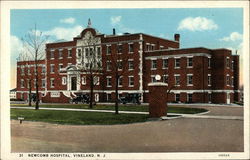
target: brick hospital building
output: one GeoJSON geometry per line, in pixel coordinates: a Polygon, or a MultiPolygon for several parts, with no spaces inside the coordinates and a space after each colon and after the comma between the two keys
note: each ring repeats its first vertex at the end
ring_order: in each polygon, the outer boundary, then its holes
{"type": "MultiPolygon", "coordinates": [[[[87,59],[92,53],[101,60],[102,72],[97,72],[95,78],[96,84],[94,88],[94,99],[98,102],[107,102],[114,101],[115,97],[115,83],[114,70],[111,66],[114,61],[111,61],[111,57],[116,57],[117,63],[123,65],[116,71],[122,74],[119,80],[119,96],[123,96],[129,93],[141,93],[141,102],[148,102],[149,95],[148,87],[148,83],[156,81],[155,76],[160,75],[161,81],[167,83],[170,90],[168,97],[168,102],[195,103],[231,103],[235,101],[239,101],[239,55],[232,55],[231,50],[225,49],[210,49],[202,47],[194,48],[180,48],[180,35],[175,33],[173,41],[142,33],[138,33],[134,34],[126,33],[122,35],[116,35],[114,28],[112,35],[101,34],[89,24],[87,28],[82,31],[79,36],[75,37],[70,41],[50,43],[46,44],[46,55],[44,60],[40,60],[38,66],[40,98],[42,102],[68,103],[70,99],[78,93],[89,93],[89,80],[86,78],[89,72],[84,72],[79,69],[82,65],[89,66],[87,59]],[[91,43],[88,39],[92,39],[91,43]]],[[[29,85],[27,82],[27,75],[34,76],[34,62],[17,61],[17,98],[27,100],[29,91],[29,85]]],[[[33,94],[35,90],[35,83],[30,83],[33,94]]]]}

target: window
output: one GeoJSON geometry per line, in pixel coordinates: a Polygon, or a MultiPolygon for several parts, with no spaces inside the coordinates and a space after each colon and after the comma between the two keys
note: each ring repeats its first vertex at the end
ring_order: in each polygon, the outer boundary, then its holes
{"type": "Polygon", "coordinates": [[[122,60],[120,60],[116,63],[118,63],[118,70],[122,70],[122,60]]]}
{"type": "Polygon", "coordinates": [[[180,68],[180,58],[176,58],[175,61],[175,68],[180,68]]]}
{"type": "Polygon", "coordinates": [[[118,44],[117,49],[117,53],[122,53],[122,44],[118,44]]]}
{"type": "Polygon", "coordinates": [[[208,58],[208,68],[211,68],[211,58],[208,58]]]}
{"type": "Polygon", "coordinates": [[[36,88],[36,82],[37,82],[35,78],[34,80],[34,88],[36,88]]]}
{"type": "Polygon", "coordinates": [[[100,80],[99,77],[95,76],[93,80],[94,85],[99,85],[100,84],[100,80]]]}
{"type": "Polygon", "coordinates": [[[82,78],[82,85],[86,85],[86,77],[84,75],[82,78]]]}
{"type": "Polygon", "coordinates": [[[28,71],[28,75],[31,75],[30,68],[30,67],[29,65],[27,69],[28,71]]]}
{"type": "Polygon", "coordinates": [[[23,66],[21,66],[21,75],[24,75],[25,74],[25,70],[23,66]]]}
{"type": "Polygon", "coordinates": [[[55,68],[54,64],[51,64],[50,67],[50,72],[53,73],[54,73],[55,69],[55,68]]]}
{"type": "Polygon", "coordinates": [[[68,49],[68,57],[71,58],[72,56],[72,49],[68,49]]]}
{"type": "Polygon", "coordinates": [[[82,52],[81,54],[81,49],[77,49],[77,53],[78,57],[82,57],[81,56],[82,52]]]}
{"type": "Polygon", "coordinates": [[[193,98],[193,95],[191,94],[187,94],[187,101],[191,103],[193,98]]]}
{"type": "Polygon", "coordinates": [[[134,85],[134,77],[132,76],[127,77],[129,78],[129,87],[133,87],[134,85]]]}
{"type": "Polygon", "coordinates": [[[146,51],[150,51],[151,47],[151,46],[148,42],[146,45],[146,51]]]}
{"type": "Polygon", "coordinates": [[[210,92],[208,95],[208,102],[211,103],[212,99],[212,94],[210,92]]]}
{"type": "Polygon", "coordinates": [[[129,53],[133,53],[134,51],[134,45],[135,44],[131,43],[129,45],[129,53]]]}
{"type": "Polygon", "coordinates": [[[50,81],[50,87],[53,88],[55,87],[54,78],[51,78],[50,81]]]}
{"type": "Polygon", "coordinates": [[[45,66],[42,66],[42,73],[45,73],[46,69],[45,66]]]}
{"type": "Polygon", "coordinates": [[[89,56],[92,56],[94,52],[92,46],[89,51],[89,56]]]}
{"type": "Polygon", "coordinates": [[[105,54],[110,55],[111,53],[111,45],[107,45],[107,53],[105,54]]]}
{"type": "Polygon", "coordinates": [[[176,102],[180,102],[180,94],[175,94],[175,100],[176,102]]]}
{"type": "Polygon", "coordinates": [[[175,75],[175,84],[176,86],[180,86],[180,75],[175,75]]]}
{"type": "Polygon", "coordinates": [[[67,77],[62,77],[62,85],[66,85],[67,83],[67,77]]]}
{"type": "Polygon", "coordinates": [[[108,102],[111,101],[111,94],[107,94],[107,98],[106,96],[108,102]]]}
{"type": "Polygon", "coordinates": [[[121,75],[118,79],[118,87],[122,87],[122,77],[121,75]]]}
{"type": "Polygon", "coordinates": [[[152,51],[155,50],[155,44],[151,44],[151,49],[152,51]]]}
{"type": "Polygon", "coordinates": [[[63,57],[62,49],[59,49],[59,58],[62,59],[63,57]]]}
{"type": "Polygon", "coordinates": [[[51,50],[50,53],[50,58],[53,59],[54,59],[54,50],[51,50]]]}
{"type": "Polygon", "coordinates": [[[231,80],[231,85],[233,88],[234,84],[234,77],[232,77],[231,80]]]}
{"type": "Polygon", "coordinates": [[[208,74],[208,86],[211,86],[211,76],[212,75],[208,74]]]}
{"type": "Polygon", "coordinates": [[[30,86],[31,82],[31,80],[28,80],[27,83],[27,87],[28,89],[32,86],[30,86]]]}
{"type": "Polygon", "coordinates": [[[228,56],[226,59],[226,67],[229,68],[230,66],[230,62],[229,64],[230,58],[228,56]]]}
{"type": "Polygon", "coordinates": [[[157,67],[157,60],[152,60],[151,63],[151,70],[155,70],[157,67]]]}
{"type": "Polygon", "coordinates": [[[63,64],[59,64],[59,70],[60,72],[63,68],[63,64]]]}
{"type": "Polygon", "coordinates": [[[187,84],[188,86],[192,86],[193,84],[193,75],[192,74],[188,74],[187,77],[187,84]]]}
{"type": "Polygon", "coordinates": [[[21,79],[21,88],[24,88],[24,81],[25,80],[21,79]]]}
{"type": "Polygon", "coordinates": [[[42,79],[42,88],[45,88],[46,82],[46,80],[44,79],[42,79]]]}
{"type": "Polygon", "coordinates": [[[231,64],[231,69],[233,72],[234,68],[234,61],[232,61],[231,64]]]}
{"type": "Polygon", "coordinates": [[[97,57],[100,58],[101,58],[101,47],[97,47],[97,57]]]}
{"type": "Polygon", "coordinates": [[[230,86],[230,76],[228,74],[226,77],[226,85],[229,86],[230,86]]]}
{"type": "Polygon", "coordinates": [[[128,68],[129,70],[133,70],[134,69],[134,65],[133,60],[129,60],[128,63],[128,68]]]}
{"type": "Polygon", "coordinates": [[[156,78],[155,80],[155,75],[151,75],[151,82],[157,82],[156,78]]]}
{"type": "Polygon", "coordinates": [[[72,63],[68,63],[67,65],[68,67],[72,65],[72,63]]]}
{"type": "Polygon", "coordinates": [[[111,71],[111,66],[112,68],[111,63],[111,61],[107,61],[106,65],[107,63],[107,71],[111,71]]]}
{"type": "Polygon", "coordinates": [[[168,75],[163,75],[162,80],[163,78],[163,83],[167,83],[168,85],[168,75]]]}
{"type": "Polygon", "coordinates": [[[163,67],[164,69],[168,68],[168,59],[163,59],[163,67]]]}
{"type": "Polygon", "coordinates": [[[160,46],[160,50],[164,49],[164,46],[160,46]]]}
{"type": "Polygon", "coordinates": [[[85,56],[88,57],[89,55],[89,48],[85,48],[85,56]]]}
{"type": "Polygon", "coordinates": [[[111,87],[112,86],[111,81],[111,77],[107,77],[106,80],[107,78],[107,87],[111,87]]]}
{"type": "Polygon", "coordinates": [[[193,58],[187,58],[187,66],[188,68],[192,68],[193,66],[193,58]]]}

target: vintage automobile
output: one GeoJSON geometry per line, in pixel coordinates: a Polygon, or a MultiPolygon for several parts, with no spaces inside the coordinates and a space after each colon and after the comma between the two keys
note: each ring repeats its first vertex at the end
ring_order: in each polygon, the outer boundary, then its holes
{"type": "Polygon", "coordinates": [[[74,104],[75,102],[75,104],[82,103],[87,103],[88,104],[90,100],[89,96],[86,94],[78,94],[78,95],[70,100],[70,103],[74,104]]]}
{"type": "Polygon", "coordinates": [[[131,93],[127,94],[125,97],[121,97],[119,98],[119,102],[123,104],[132,103],[137,104],[141,104],[140,99],[141,101],[141,94],[137,93],[131,93]]]}

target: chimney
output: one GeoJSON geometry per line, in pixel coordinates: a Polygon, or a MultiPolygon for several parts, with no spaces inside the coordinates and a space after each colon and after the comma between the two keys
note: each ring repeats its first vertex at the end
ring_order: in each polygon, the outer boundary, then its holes
{"type": "Polygon", "coordinates": [[[180,34],[175,34],[174,37],[175,41],[179,42],[180,38],[180,34]]]}
{"type": "Polygon", "coordinates": [[[113,35],[116,35],[116,32],[114,27],[113,30],[113,35]]]}

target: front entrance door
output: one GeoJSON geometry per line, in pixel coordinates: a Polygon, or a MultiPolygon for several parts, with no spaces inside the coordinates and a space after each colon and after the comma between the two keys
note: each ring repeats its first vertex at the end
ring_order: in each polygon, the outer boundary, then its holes
{"type": "Polygon", "coordinates": [[[77,81],[76,77],[71,77],[71,90],[77,90],[77,81]]]}

